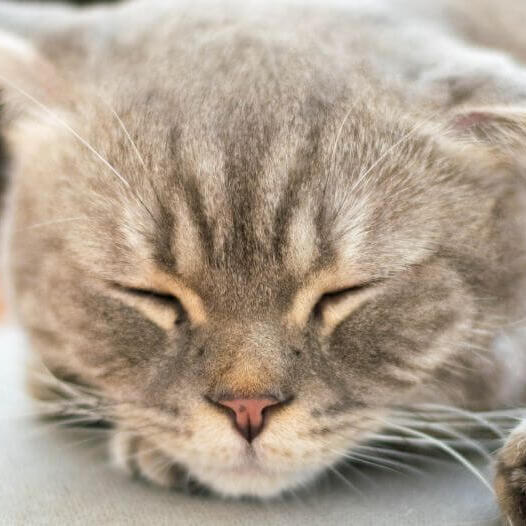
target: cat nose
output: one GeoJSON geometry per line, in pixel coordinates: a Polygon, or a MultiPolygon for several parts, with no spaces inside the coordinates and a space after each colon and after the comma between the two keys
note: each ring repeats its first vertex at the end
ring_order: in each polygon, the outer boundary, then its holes
{"type": "Polygon", "coordinates": [[[284,403],[273,397],[266,397],[264,398],[238,399],[223,399],[217,400],[217,404],[225,407],[233,411],[235,418],[235,425],[237,430],[249,443],[260,434],[263,428],[266,417],[265,410],[269,407],[284,403]]]}

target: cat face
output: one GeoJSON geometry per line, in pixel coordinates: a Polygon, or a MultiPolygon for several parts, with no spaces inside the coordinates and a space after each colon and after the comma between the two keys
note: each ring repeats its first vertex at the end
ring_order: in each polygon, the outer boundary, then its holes
{"type": "Polygon", "coordinates": [[[448,398],[468,401],[483,396],[466,378],[466,371],[481,366],[470,348],[487,346],[493,335],[480,330],[509,303],[519,270],[510,263],[519,251],[520,225],[510,220],[519,195],[513,175],[491,163],[479,148],[461,147],[413,117],[391,96],[363,99],[343,83],[327,92],[323,79],[313,87],[302,81],[308,69],[289,70],[282,83],[272,84],[256,62],[239,73],[234,62],[210,61],[218,67],[206,99],[202,90],[210,73],[205,66],[180,85],[174,81],[172,69],[148,80],[132,78],[106,88],[104,102],[92,94],[94,86],[68,87],[68,103],[57,86],[48,87],[52,104],[37,117],[25,114],[10,125],[6,133],[14,169],[7,216],[10,272],[16,308],[47,368],[58,377],[97,390],[103,416],[137,443],[145,443],[200,482],[225,495],[272,496],[303,483],[344,458],[348,449],[384,426],[393,405],[448,398]]]}

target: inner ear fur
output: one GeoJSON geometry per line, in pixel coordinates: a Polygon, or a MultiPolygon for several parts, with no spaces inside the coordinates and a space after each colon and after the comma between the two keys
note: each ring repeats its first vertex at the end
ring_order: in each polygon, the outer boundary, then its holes
{"type": "Polygon", "coordinates": [[[511,153],[523,157],[526,161],[526,103],[525,106],[504,106],[468,108],[456,113],[453,117],[450,124],[450,131],[453,135],[466,141],[485,145],[503,153],[511,153]]]}

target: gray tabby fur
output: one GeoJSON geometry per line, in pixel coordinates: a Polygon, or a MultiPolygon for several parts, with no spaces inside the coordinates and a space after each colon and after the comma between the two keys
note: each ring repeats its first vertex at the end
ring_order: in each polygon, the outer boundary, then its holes
{"type": "MultiPolygon", "coordinates": [[[[3,129],[9,165],[4,226],[5,270],[14,313],[27,330],[47,383],[31,381],[34,394],[49,401],[58,393],[93,399],[101,417],[114,423],[112,455],[122,465],[162,485],[176,486],[189,478],[224,495],[269,497],[306,483],[343,458],[346,452],[386,425],[392,406],[429,402],[480,411],[525,404],[526,354],[515,326],[524,317],[525,217],[524,155],[526,75],[526,7],[520,0],[467,2],[358,1],[353,3],[190,3],[145,0],[89,9],[0,3],[0,76],[4,102],[3,129]],[[256,397],[264,394],[290,401],[271,413],[264,432],[249,446],[233,429],[228,416],[207,401],[221,396],[256,397]],[[165,302],[128,289],[152,290],[179,298],[165,302]],[[503,334],[519,343],[502,345],[503,334]]],[[[524,508],[523,455],[501,455],[497,485],[505,513],[519,525],[524,508]]]]}

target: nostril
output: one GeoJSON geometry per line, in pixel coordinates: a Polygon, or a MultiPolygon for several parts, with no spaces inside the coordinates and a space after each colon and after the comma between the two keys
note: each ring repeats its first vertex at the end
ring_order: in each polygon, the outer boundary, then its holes
{"type": "Polygon", "coordinates": [[[229,409],[233,412],[235,426],[239,433],[250,443],[262,430],[267,416],[265,411],[267,408],[281,404],[279,400],[273,397],[261,397],[263,398],[239,399],[221,399],[214,402],[218,405],[229,409]]]}

